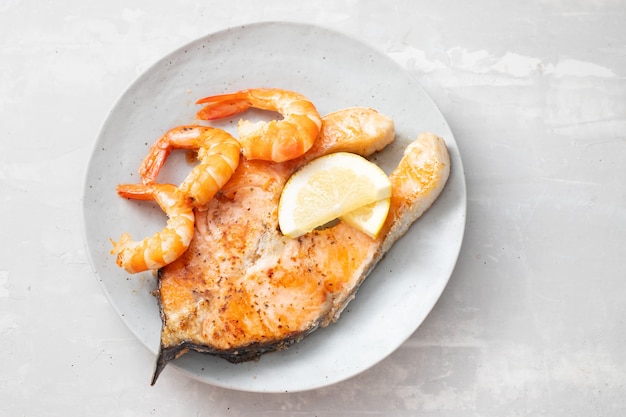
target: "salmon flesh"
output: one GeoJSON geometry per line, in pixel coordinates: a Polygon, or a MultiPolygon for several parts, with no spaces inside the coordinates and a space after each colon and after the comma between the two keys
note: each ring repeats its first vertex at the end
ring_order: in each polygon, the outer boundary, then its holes
{"type": "Polygon", "coordinates": [[[162,323],[160,347],[152,383],[156,380],[167,363],[191,350],[218,356],[234,363],[257,359],[265,353],[286,348],[316,330],[336,321],[363,281],[392,245],[433,202],[443,189],[449,175],[450,159],[443,139],[433,134],[420,134],[416,141],[408,146],[398,166],[390,175],[393,189],[389,214],[377,240],[342,222],[312,232],[295,239],[284,237],[279,230],[277,211],[282,188],[292,173],[309,160],[335,151],[351,151],[366,156],[381,149],[393,140],[393,130],[368,138],[355,138],[350,134],[324,129],[310,152],[297,160],[279,163],[243,159],[234,175],[218,195],[204,209],[196,211],[195,233],[189,248],[183,256],[158,271],[158,297],[162,323]]]}

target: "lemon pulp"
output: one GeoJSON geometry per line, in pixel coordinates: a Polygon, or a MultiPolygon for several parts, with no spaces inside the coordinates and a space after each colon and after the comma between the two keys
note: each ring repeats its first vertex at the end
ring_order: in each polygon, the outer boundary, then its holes
{"type": "MultiPolygon", "coordinates": [[[[287,182],[281,194],[278,213],[280,230],[288,237],[297,237],[331,221],[362,207],[390,198],[391,194],[391,184],[388,177],[377,165],[358,155],[345,152],[340,152],[320,157],[310,162],[294,173],[287,182]]],[[[380,222],[380,208],[375,212],[379,215],[373,219],[371,223],[362,220],[364,216],[349,215],[347,222],[357,228],[366,227],[365,233],[376,235],[376,228],[381,229],[385,215],[380,222]],[[377,218],[381,225],[372,224],[377,218]]]]}

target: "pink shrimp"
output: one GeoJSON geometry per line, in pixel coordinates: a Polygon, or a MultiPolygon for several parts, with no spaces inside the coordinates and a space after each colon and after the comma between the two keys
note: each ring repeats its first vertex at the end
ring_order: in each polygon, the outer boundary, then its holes
{"type": "Polygon", "coordinates": [[[313,103],[301,94],[289,90],[257,88],[226,94],[206,97],[198,100],[197,103],[206,105],[196,114],[200,120],[211,120],[231,116],[244,111],[251,107],[265,110],[276,111],[282,115],[282,120],[252,122],[241,119],[238,124],[239,138],[244,156],[249,159],[257,159],[281,162],[299,157],[311,148],[319,133],[322,125],[321,118],[313,103]]]}
{"type": "Polygon", "coordinates": [[[183,149],[197,149],[200,163],[195,166],[179,187],[192,201],[194,206],[201,206],[206,204],[224,185],[230,178],[239,164],[240,152],[240,143],[227,132],[221,129],[197,125],[175,127],[167,132],[153,144],[148,155],[144,160],[139,170],[142,180],[146,184],[155,183],[158,174],[172,150],[176,148],[183,149]]]}
{"type": "Polygon", "coordinates": [[[170,184],[122,184],[117,187],[117,191],[120,196],[132,199],[145,200],[154,200],[162,208],[169,218],[163,230],[138,242],[132,240],[128,233],[124,233],[117,242],[112,241],[113,245],[112,254],[116,255],[116,263],[130,273],[135,273],[150,270],[156,270],[172,262],[182,255],[187,249],[194,233],[194,216],[193,209],[185,193],[175,186],[170,184]]]}

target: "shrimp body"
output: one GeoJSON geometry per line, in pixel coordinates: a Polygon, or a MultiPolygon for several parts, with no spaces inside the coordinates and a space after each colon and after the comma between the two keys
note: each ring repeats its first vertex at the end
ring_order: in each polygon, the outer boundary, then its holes
{"type": "Polygon", "coordinates": [[[193,207],[189,202],[185,193],[175,186],[170,184],[120,184],[117,188],[118,194],[123,197],[140,200],[154,200],[161,207],[168,217],[167,225],[159,232],[138,242],[132,240],[128,233],[124,233],[117,242],[112,241],[113,245],[112,254],[116,255],[116,263],[130,273],[135,273],[150,270],[156,270],[172,262],[185,252],[189,246],[194,233],[194,218],[193,207]]]}
{"type": "Polygon", "coordinates": [[[282,120],[252,122],[244,119],[240,120],[238,126],[239,138],[244,156],[248,159],[257,159],[281,162],[299,157],[311,148],[319,133],[322,123],[321,118],[313,103],[304,96],[295,92],[279,89],[266,89],[262,88],[245,90],[234,93],[206,97],[198,100],[197,103],[206,105],[196,114],[200,120],[211,120],[231,116],[244,111],[251,107],[281,113],[282,120]]]}
{"type": "Polygon", "coordinates": [[[308,160],[320,155],[345,151],[355,153],[365,157],[383,149],[395,139],[395,130],[394,121],[387,116],[371,108],[359,107],[350,107],[335,111],[326,115],[322,119],[323,123],[319,136],[312,149],[303,157],[308,160]]]}
{"type": "Polygon", "coordinates": [[[192,201],[194,206],[204,206],[230,178],[239,164],[240,152],[240,144],[232,135],[221,129],[197,125],[175,127],[167,132],[153,144],[148,155],[140,166],[139,172],[145,185],[155,183],[158,174],[172,150],[177,149],[197,149],[197,157],[200,163],[195,166],[179,187],[192,201]]]}

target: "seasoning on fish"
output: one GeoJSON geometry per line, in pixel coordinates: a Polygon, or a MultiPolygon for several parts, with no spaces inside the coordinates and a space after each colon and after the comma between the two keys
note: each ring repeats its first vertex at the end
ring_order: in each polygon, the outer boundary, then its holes
{"type": "Polygon", "coordinates": [[[337,134],[324,134],[324,129],[310,150],[295,160],[279,163],[243,158],[234,174],[215,198],[208,202],[203,211],[196,210],[195,233],[189,248],[182,256],[158,271],[158,297],[162,320],[160,348],[152,381],[153,385],[167,363],[191,350],[218,356],[235,363],[256,359],[265,353],[285,348],[316,330],[335,321],[353,297],[359,286],[382,257],[434,201],[444,188],[450,169],[450,159],[443,139],[431,133],[421,134],[407,149],[397,168],[389,176],[392,186],[389,213],[376,239],[342,221],[332,226],[311,232],[294,239],[284,236],[278,227],[278,203],[284,185],[296,169],[314,158],[336,151],[354,152],[366,156],[383,148],[393,140],[393,122],[387,120],[385,129],[370,132],[346,130],[337,134]]]}

